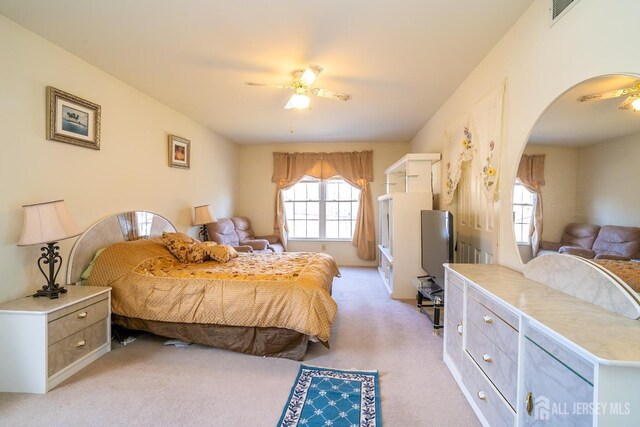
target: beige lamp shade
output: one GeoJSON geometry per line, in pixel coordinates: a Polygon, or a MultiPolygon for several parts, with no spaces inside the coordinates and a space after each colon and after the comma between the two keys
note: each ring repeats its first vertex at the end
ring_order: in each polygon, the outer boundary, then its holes
{"type": "Polygon", "coordinates": [[[42,203],[23,206],[24,218],[24,222],[21,236],[17,246],[23,246],[54,242],[79,235],[81,232],[73,220],[63,200],[42,203]]]}
{"type": "Polygon", "coordinates": [[[217,219],[211,213],[208,205],[203,205],[199,206],[194,207],[195,213],[193,225],[196,226],[203,225],[214,222],[217,222],[217,219]]]}

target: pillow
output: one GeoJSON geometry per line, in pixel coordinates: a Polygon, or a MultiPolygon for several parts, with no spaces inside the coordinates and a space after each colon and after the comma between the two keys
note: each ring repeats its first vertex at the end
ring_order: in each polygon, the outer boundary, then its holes
{"type": "Polygon", "coordinates": [[[190,263],[201,263],[205,261],[210,259],[208,252],[210,247],[211,248],[218,245],[216,242],[208,241],[192,244],[188,249],[187,254],[187,261],[190,263]]]}
{"type": "Polygon", "coordinates": [[[207,253],[210,259],[217,261],[221,263],[225,263],[229,261],[234,258],[238,257],[238,253],[232,246],[228,245],[216,245],[208,248],[207,253]]]}
{"type": "Polygon", "coordinates": [[[97,250],[92,260],[88,266],[81,275],[81,279],[80,284],[83,285],[87,279],[88,279],[93,269],[97,259],[99,255],[103,252],[105,248],[100,248],[102,249],[97,250]]]}
{"type": "Polygon", "coordinates": [[[175,233],[171,233],[163,232],[162,238],[163,242],[169,251],[180,261],[184,263],[188,262],[187,254],[190,247],[195,244],[200,243],[200,241],[189,236],[185,234],[177,232],[175,233]]]}

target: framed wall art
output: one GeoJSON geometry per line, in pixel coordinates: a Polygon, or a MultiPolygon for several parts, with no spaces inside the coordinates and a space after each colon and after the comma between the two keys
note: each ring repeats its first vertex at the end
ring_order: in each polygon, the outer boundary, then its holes
{"type": "Polygon", "coordinates": [[[81,146],[98,150],[100,149],[100,123],[101,107],[98,105],[48,85],[47,90],[47,139],[81,146]]]}
{"type": "Polygon", "coordinates": [[[190,141],[186,139],[173,135],[169,135],[168,146],[169,150],[169,166],[174,167],[188,169],[190,168],[190,141]]]}

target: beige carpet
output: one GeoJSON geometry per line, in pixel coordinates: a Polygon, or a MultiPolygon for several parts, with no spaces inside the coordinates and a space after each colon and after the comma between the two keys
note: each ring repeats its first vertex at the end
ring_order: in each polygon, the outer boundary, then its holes
{"type": "MultiPolygon", "coordinates": [[[[0,426],[90,426],[125,425],[148,426],[176,425],[231,426],[276,426],[301,362],[251,356],[195,345],[183,348],[162,346],[163,338],[147,335],[124,347],[114,342],[112,351],[45,395],[0,393],[0,426]]],[[[303,363],[335,368],[375,369],[380,372],[383,426],[472,426],[480,424],[442,361],[442,337],[433,335],[425,315],[417,312],[414,303],[390,300],[375,268],[342,268],[342,277],[334,281],[334,296],[340,308],[333,328],[330,351],[319,344],[312,344],[303,363]]]]}

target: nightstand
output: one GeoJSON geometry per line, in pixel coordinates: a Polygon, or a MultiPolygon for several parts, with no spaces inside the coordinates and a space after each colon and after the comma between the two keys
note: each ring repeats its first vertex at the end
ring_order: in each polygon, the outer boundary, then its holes
{"type": "Polygon", "coordinates": [[[14,392],[45,393],[111,350],[110,300],[111,288],[101,287],[75,286],[71,285],[66,287],[68,292],[60,295],[58,299],[34,298],[30,296],[5,303],[0,305],[0,392],[14,392]]]}

